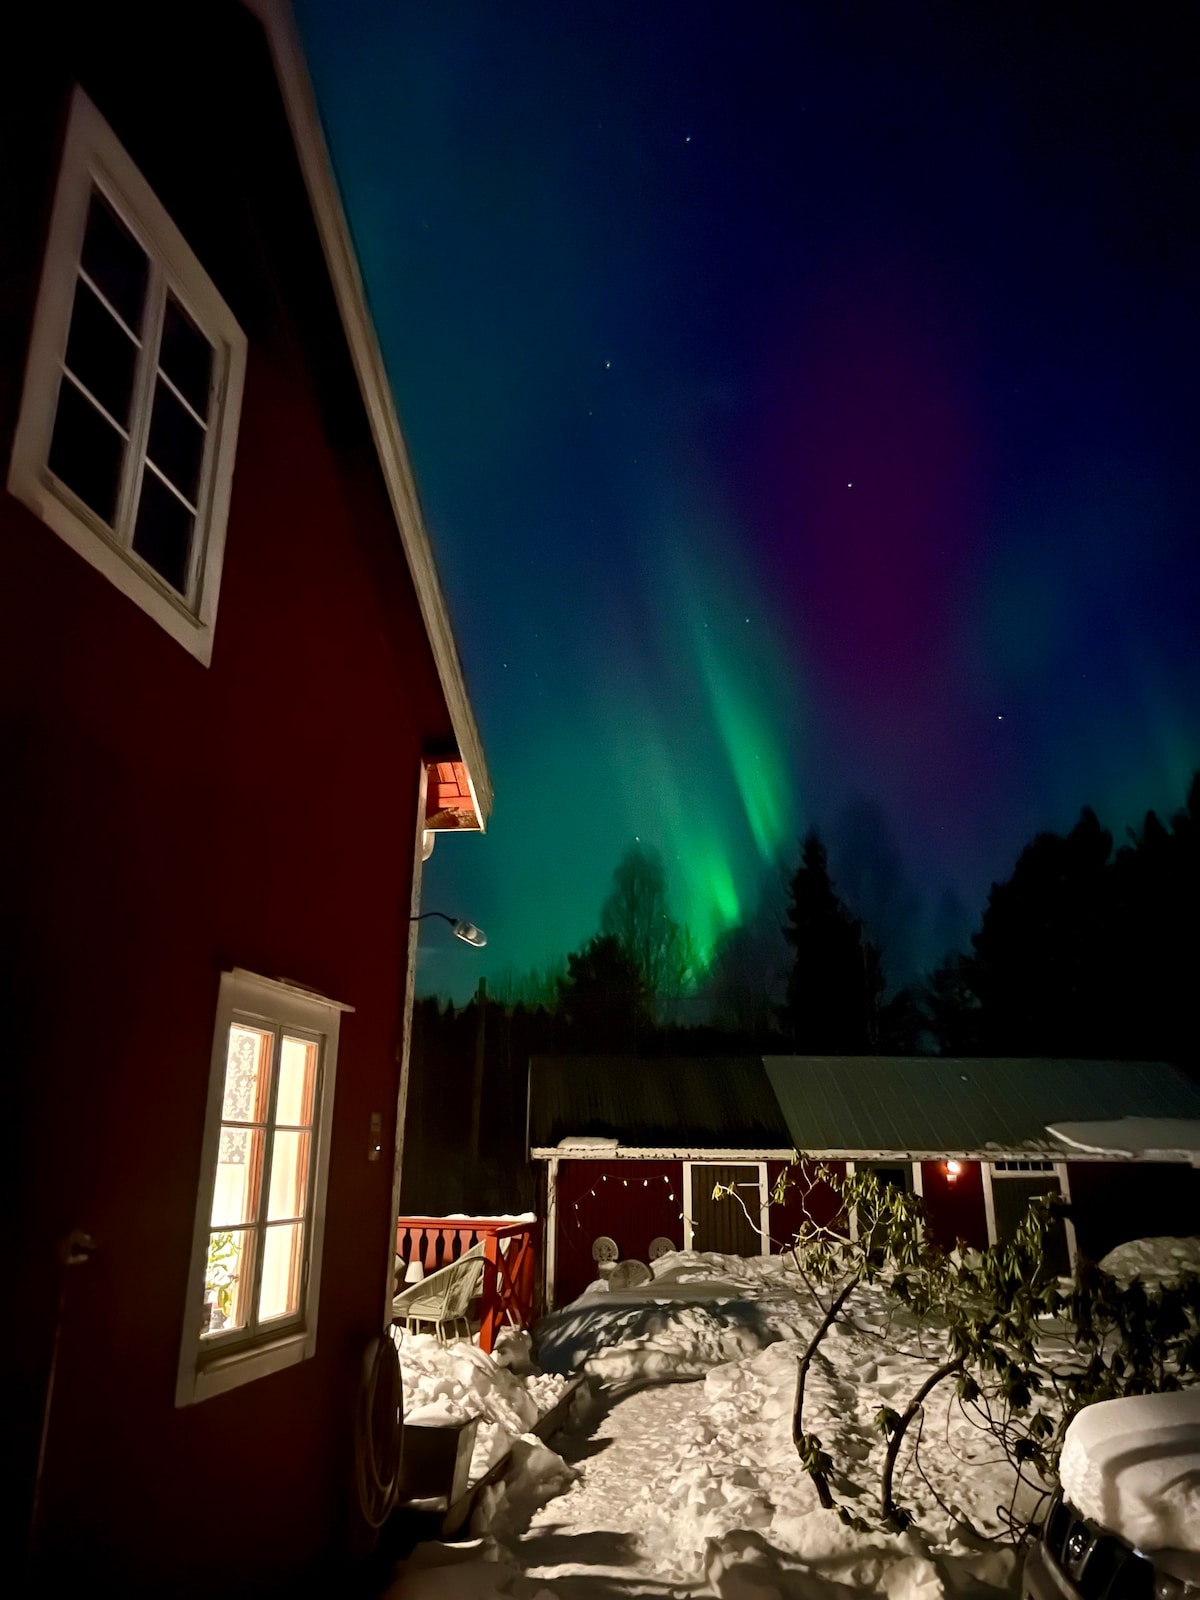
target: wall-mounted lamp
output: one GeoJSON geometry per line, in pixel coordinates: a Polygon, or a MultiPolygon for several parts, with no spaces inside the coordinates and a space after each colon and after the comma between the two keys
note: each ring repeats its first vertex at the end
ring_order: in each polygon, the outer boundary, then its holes
{"type": "Polygon", "coordinates": [[[447,921],[451,926],[455,936],[476,947],[483,948],[487,942],[486,934],[478,927],[469,921],[454,918],[440,911],[427,911],[409,919],[413,921],[419,921],[429,917],[437,917],[447,921]]]}
{"type": "Polygon", "coordinates": [[[962,1164],[956,1160],[949,1160],[944,1164],[948,1182],[954,1183],[962,1171],[962,1164]]]}

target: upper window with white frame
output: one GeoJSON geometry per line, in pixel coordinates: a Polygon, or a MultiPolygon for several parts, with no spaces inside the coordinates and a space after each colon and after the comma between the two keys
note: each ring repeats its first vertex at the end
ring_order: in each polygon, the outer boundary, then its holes
{"type": "Polygon", "coordinates": [[[92,102],[78,87],[73,96],[39,292],[8,482],[9,490],[203,663],[211,654],[246,355],[246,338],[208,275],[92,102]]]}
{"type": "Polygon", "coordinates": [[[307,1358],[314,1351],[329,1144],[340,1013],[349,1008],[293,986],[238,970],[222,974],[176,1403],[186,1404],[307,1358]]]}

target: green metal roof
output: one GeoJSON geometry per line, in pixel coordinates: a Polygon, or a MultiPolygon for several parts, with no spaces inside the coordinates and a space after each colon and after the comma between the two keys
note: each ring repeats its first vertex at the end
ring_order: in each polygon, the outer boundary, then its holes
{"type": "Polygon", "coordinates": [[[1046,1125],[1062,1121],[1107,1121],[1129,1116],[1200,1118],[1200,1087],[1166,1063],[1020,1059],[764,1057],[764,1069],[787,1122],[789,1141],[800,1151],[863,1153],[910,1152],[956,1154],[995,1148],[1014,1150],[1051,1142],[1046,1125]]]}
{"type": "Polygon", "coordinates": [[[637,1059],[602,1057],[533,1057],[530,1064],[529,1147],[550,1149],[569,1136],[616,1138],[624,1147],[647,1148],[756,1150],[790,1149],[793,1143],[759,1058],[637,1059]]]}

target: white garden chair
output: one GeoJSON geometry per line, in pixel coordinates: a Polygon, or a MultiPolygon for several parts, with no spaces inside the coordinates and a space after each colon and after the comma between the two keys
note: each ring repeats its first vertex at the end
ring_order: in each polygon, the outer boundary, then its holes
{"type": "Polygon", "coordinates": [[[423,1324],[432,1324],[438,1342],[447,1343],[447,1329],[451,1338],[461,1336],[471,1338],[468,1309],[481,1292],[484,1263],[484,1245],[480,1243],[463,1252],[457,1260],[404,1289],[393,1298],[392,1324],[402,1325],[406,1331],[419,1332],[423,1324]]]}

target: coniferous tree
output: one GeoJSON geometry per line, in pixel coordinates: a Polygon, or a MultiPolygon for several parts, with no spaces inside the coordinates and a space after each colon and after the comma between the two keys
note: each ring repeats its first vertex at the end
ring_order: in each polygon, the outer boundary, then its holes
{"type": "Polygon", "coordinates": [[[866,938],[862,923],[853,916],[838,897],[829,874],[826,850],[814,829],[803,840],[801,862],[791,881],[784,937],[795,952],[780,1021],[796,1052],[806,1054],[869,1054],[879,1049],[879,1014],[884,982],[878,949],[866,938]]]}
{"type": "Polygon", "coordinates": [[[972,938],[973,954],[966,959],[962,976],[979,1003],[980,1047],[992,1055],[1100,1056],[1111,1052],[1112,1040],[1107,1018],[1113,941],[1110,864],[1113,838],[1086,806],[1069,834],[1041,833],[1023,850],[1008,881],[993,885],[979,931],[972,938]]]}
{"type": "Polygon", "coordinates": [[[601,1054],[606,1053],[637,1054],[639,1042],[651,1024],[650,1005],[642,973],[615,937],[600,934],[579,951],[568,956],[568,972],[560,982],[558,1008],[565,1026],[565,1035],[573,1053],[601,1054]]]}

